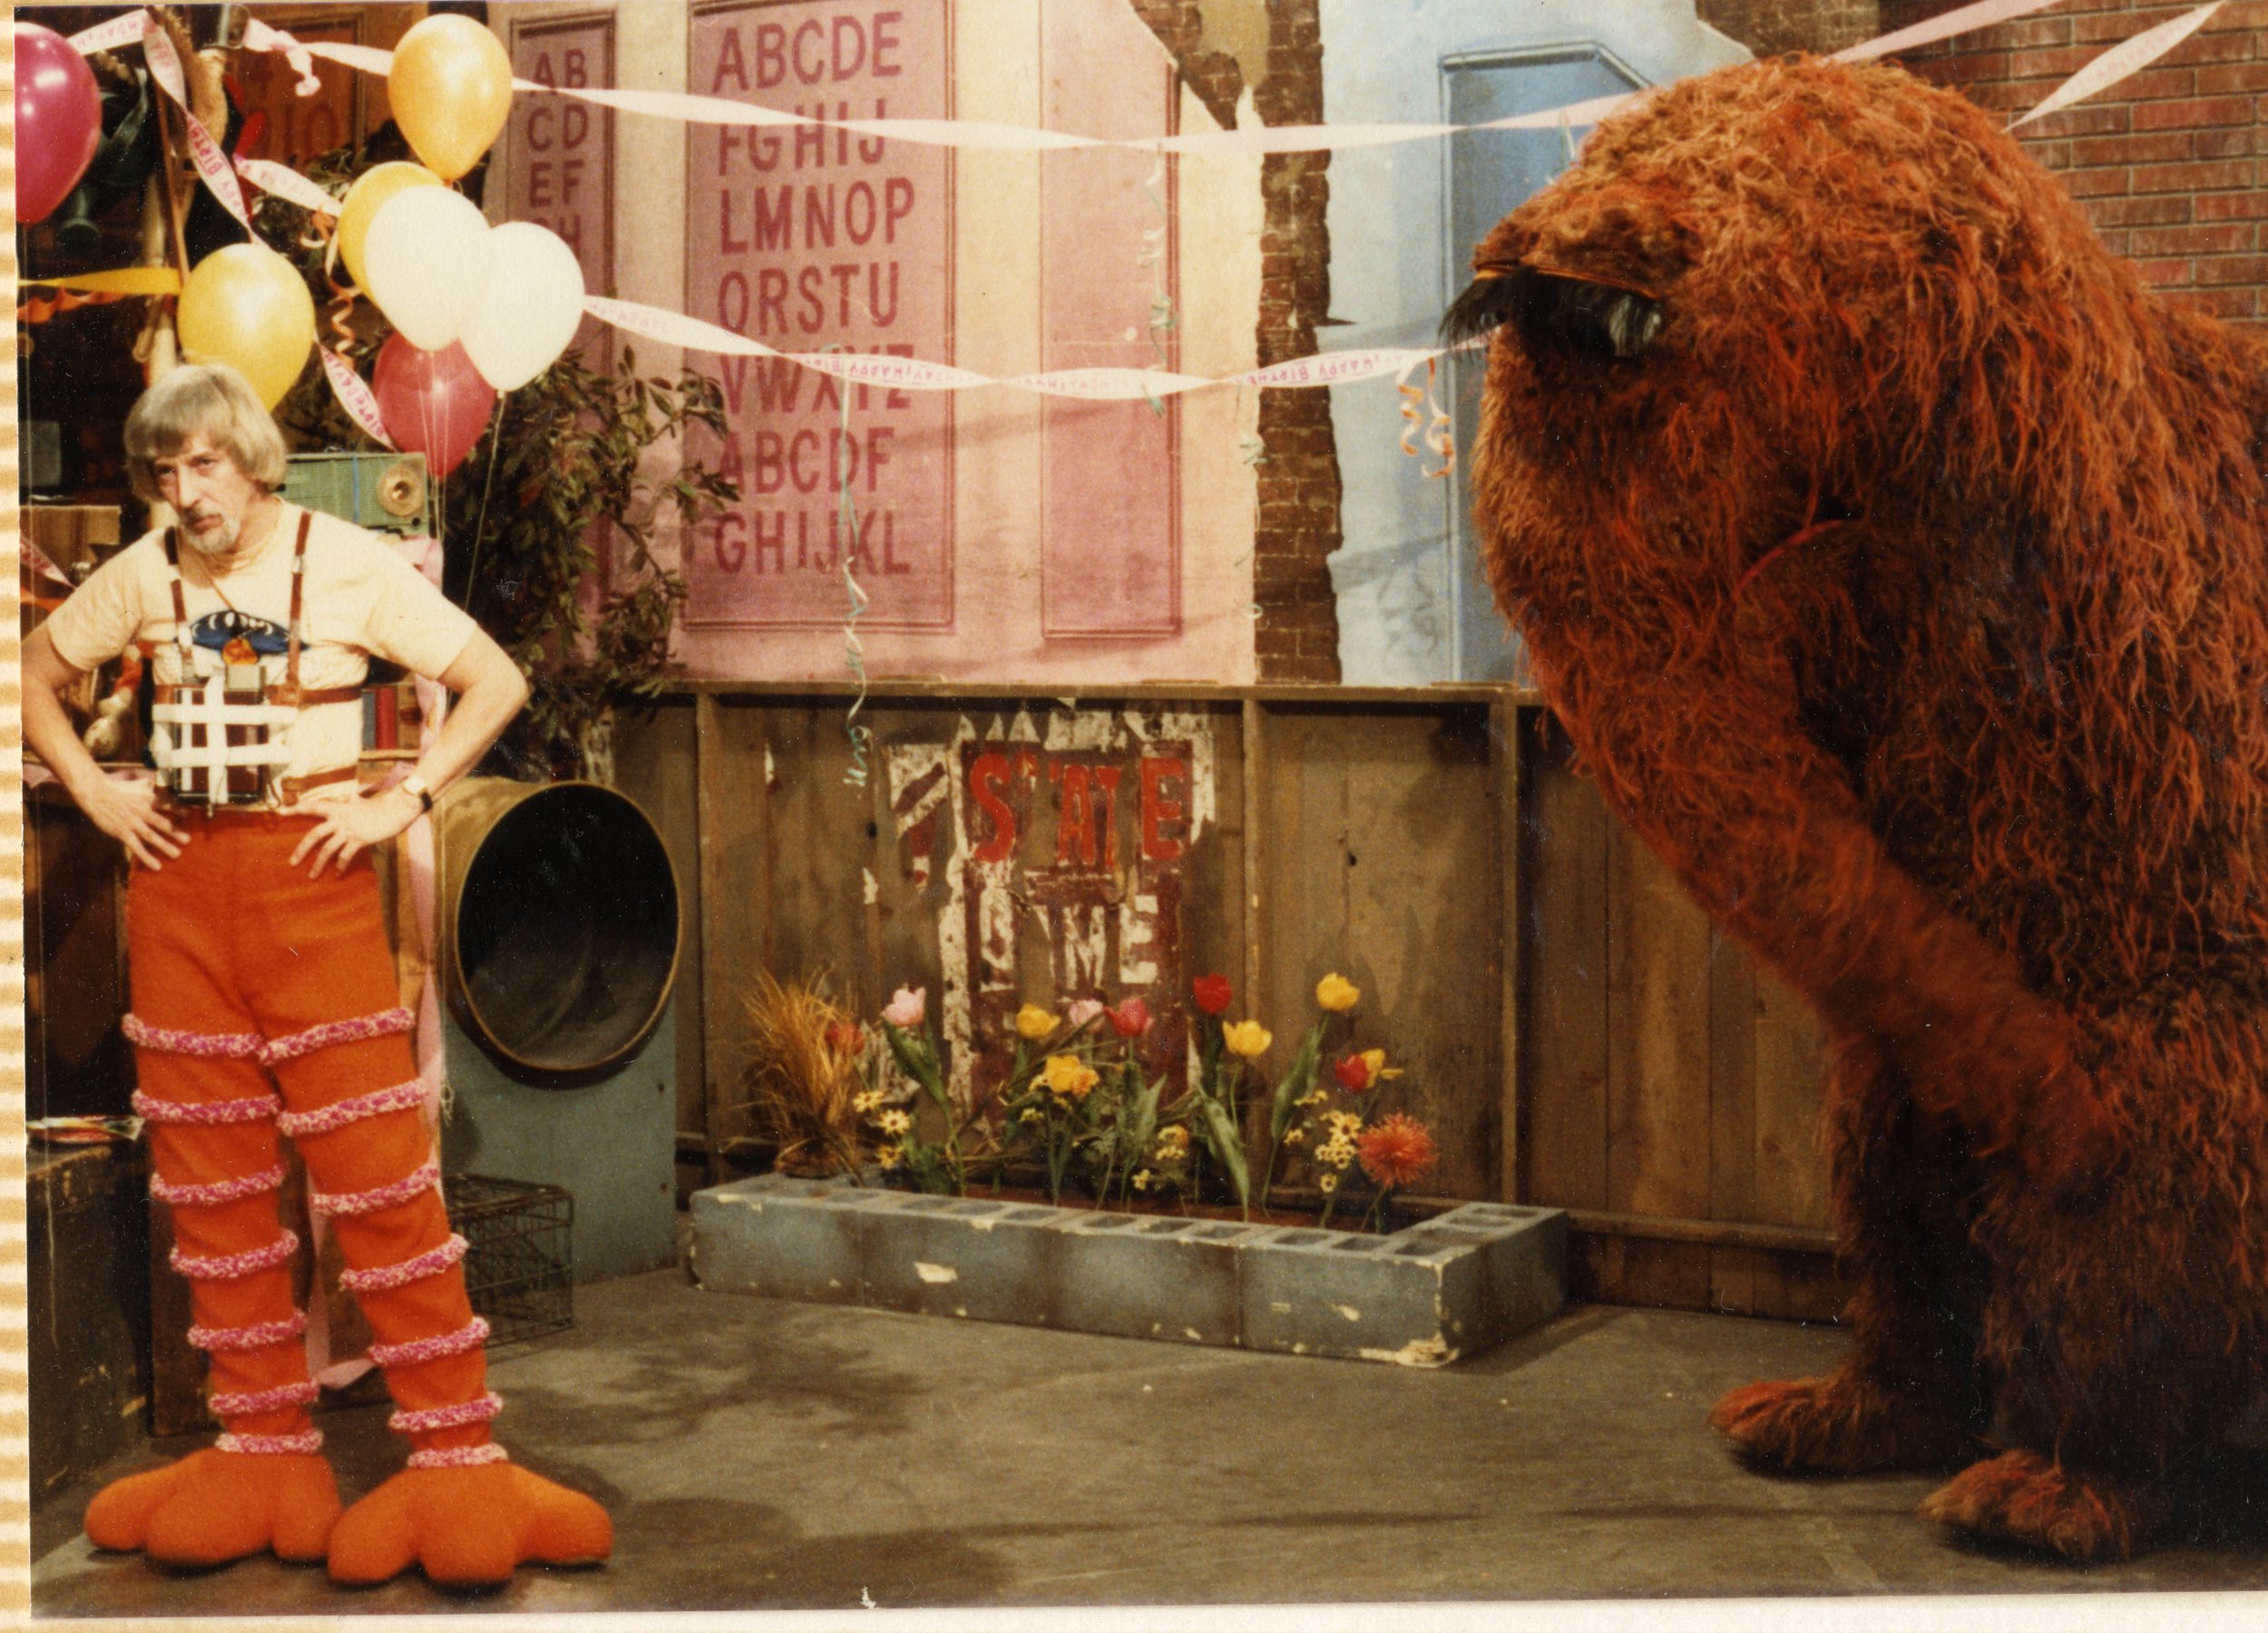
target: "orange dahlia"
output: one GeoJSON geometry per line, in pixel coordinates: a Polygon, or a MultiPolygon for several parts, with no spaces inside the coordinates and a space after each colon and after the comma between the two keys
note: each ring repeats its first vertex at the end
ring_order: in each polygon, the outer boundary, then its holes
{"type": "Polygon", "coordinates": [[[1420,1121],[1397,1112],[1364,1129],[1356,1139],[1356,1153],[1364,1172],[1378,1186],[1388,1188],[1403,1185],[1432,1168],[1439,1155],[1432,1132],[1420,1121]]]}

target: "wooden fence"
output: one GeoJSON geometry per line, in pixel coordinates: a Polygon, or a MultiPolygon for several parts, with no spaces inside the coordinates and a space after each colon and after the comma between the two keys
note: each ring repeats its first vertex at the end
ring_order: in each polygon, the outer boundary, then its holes
{"type": "Polygon", "coordinates": [[[1315,982],[1335,970],[1363,988],[1358,1043],[1384,1047],[1408,1074],[1396,1088],[1440,1139],[1439,1196],[1562,1205],[1576,1216],[1579,1294],[1628,1302],[1823,1318],[1840,1307],[1815,1128],[1824,1060],[1813,1021],[1709,924],[1566,763],[1563,741],[1529,695],[1496,686],[1373,691],[1346,688],[1136,686],[1076,699],[1013,689],[877,684],[855,718],[873,736],[854,750],[847,689],[807,685],[690,687],[615,726],[616,782],[653,816],[689,888],[677,1009],[681,1161],[688,1184],[715,1182],[765,1159],[744,1103],[745,996],[763,969],[787,980],[825,970],[855,1012],[874,1014],[899,985],[923,986],[940,1002],[953,984],[979,1038],[1018,997],[1049,1002],[1089,936],[1111,966],[1171,980],[1219,972],[1237,983],[1237,1007],[1277,1033],[1276,1068],[1315,1014],[1315,982]],[[1139,902],[1160,923],[1124,918],[1139,902]]]}

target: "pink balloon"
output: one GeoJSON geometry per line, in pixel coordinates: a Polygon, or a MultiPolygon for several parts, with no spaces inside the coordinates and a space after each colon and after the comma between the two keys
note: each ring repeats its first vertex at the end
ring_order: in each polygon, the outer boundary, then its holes
{"type": "Polygon", "coordinates": [[[14,24],[15,209],[20,223],[42,221],[72,193],[94,155],[101,137],[101,104],[93,75],[83,58],[63,36],[45,27],[20,21],[14,24]]]}
{"type": "Polygon", "coordinates": [[[483,378],[460,343],[437,351],[420,351],[397,333],[381,347],[374,372],[373,386],[384,426],[400,450],[425,453],[433,474],[444,478],[463,463],[485,428],[498,398],[495,390],[483,378]]]}

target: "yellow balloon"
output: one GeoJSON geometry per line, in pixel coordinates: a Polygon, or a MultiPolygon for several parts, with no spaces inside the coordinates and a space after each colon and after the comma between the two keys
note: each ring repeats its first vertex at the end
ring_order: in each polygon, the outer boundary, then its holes
{"type": "Polygon", "coordinates": [[[480,160],[503,129],[509,113],[513,78],[509,60],[501,43],[486,28],[458,14],[442,14],[429,16],[408,30],[396,47],[387,84],[395,120],[417,156],[443,181],[453,181],[468,172],[480,160]]]}
{"type": "Polygon", "coordinates": [[[180,297],[177,317],[179,338],[186,361],[230,364],[244,376],[265,406],[272,409],[288,392],[309,359],[316,335],[314,303],[299,273],[285,258],[260,244],[231,244],[208,256],[191,270],[180,297]]]}
{"type": "Polygon", "coordinates": [[[336,234],[338,251],[357,286],[368,292],[364,257],[368,229],[381,206],[411,186],[443,185],[440,178],[424,166],[406,161],[389,161],[372,168],[355,181],[341,202],[336,234]]]}

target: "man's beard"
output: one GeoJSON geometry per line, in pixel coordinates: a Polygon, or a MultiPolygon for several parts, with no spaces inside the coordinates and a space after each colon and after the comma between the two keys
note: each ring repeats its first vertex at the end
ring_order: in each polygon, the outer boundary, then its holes
{"type": "Polygon", "coordinates": [[[222,515],[220,527],[200,531],[191,524],[197,517],[192,513],[183,515],[181,532],[191,546],[201,555],[210,558],[224,557],[233,551],[241,536],[242,528],[241,520],[232,520],[222,515]]]}

